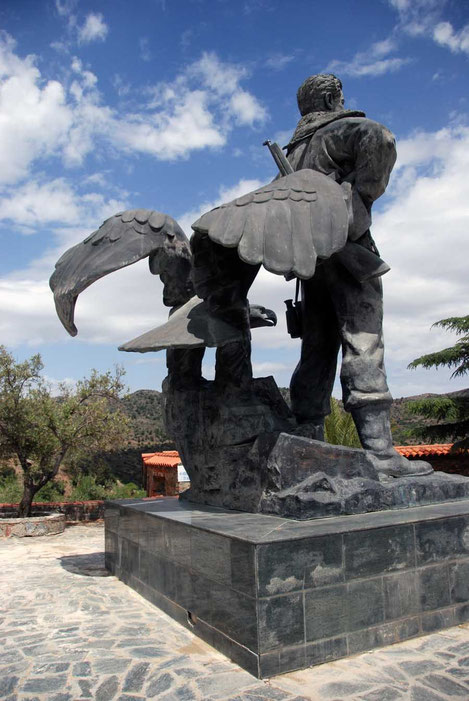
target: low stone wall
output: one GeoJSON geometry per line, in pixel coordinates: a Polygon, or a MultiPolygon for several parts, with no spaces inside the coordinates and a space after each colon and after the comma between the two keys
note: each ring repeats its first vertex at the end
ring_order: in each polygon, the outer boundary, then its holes
{"type": "MultiPolygon", "coordinates": [[[[33,512],[38,515],[53,512],[57,512],[65,515],[66,522],[92,521],[104,518],[104,500],[91,500],[89,501],[63,502],[33,503],[33,512]]],[[[17,514],[18,504],[10,504],[0,503],[0,519],[8,517],[14,518],[17,514]]]]}
{"type": "Polygon", "coordinates": [[[0,537],[4,538],[15,537],[32,537],[56,535],[64,532],[66,523],[64,514],[60,513],[49,513],[40,515],[36,514],[27,518],[16,518],[4,516],[0,519],[0,537]]]}

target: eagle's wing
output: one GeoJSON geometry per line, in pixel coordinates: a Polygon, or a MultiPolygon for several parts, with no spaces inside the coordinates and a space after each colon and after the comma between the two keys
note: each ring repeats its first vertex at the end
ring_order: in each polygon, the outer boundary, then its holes
{"type": "Polygon", "coordinates": [[[188,240],[182,229],[173,218],[157,211],[139,209],[122,212],[107,219],[98,230],[94,232],[83,241],[66,251],[56,264],[56,268],[50,279],[50,286],[53,292],[57,313],[66,330],[74,337],[78,332],[74,322],[74,309],[79,294],[95,281],[114,271],[132,264],[148,256],[151,273],[160,274],[162,254],[178,256],[185,260],[190,260],[190,249],[188,240]]]}
{"type": "MultiPolygon", "coordinates": [[[[242,339],[242,331],[211,313],[206,302],[194,295],[189,301],[174,312],[165,324],[159,326],[120,346],[119,350],[123,351],[144,353],[172,349],[189,349],[207,347],[219,347],[242,339]]],[[[259,305],[249,305],[250,328],[257,328],[263,326],[275,326],[278,320],[274,311],[259,305]]]]}
{"type": "Polygon", "coordinates": [[[348,235],[350,186],[343,188],[330,178],[318,172],[308,169],[303,169],[278,179],[268,185],[206,213],[192,225],[193,230],[208,234],[212,241],[226,247],[233,248],[237,247],[240,258],[247,263],[255,265],[260,264],[273,273],[296,276],[303,279],[313,277],[317,258],[326,259],[345,246],[348,235]]]}

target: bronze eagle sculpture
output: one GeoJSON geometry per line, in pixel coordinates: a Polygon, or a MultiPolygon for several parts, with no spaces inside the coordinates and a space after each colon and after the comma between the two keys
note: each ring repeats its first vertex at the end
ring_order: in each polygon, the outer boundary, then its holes
{"type": "MultiPolygon", "coordinates": [[[[107,219],[99,229],[65,252],[58,261],[50,280],[58,316],[67,331],[73,336],[78,334],[74,319],[75,305],[79,294],[98,279],[147,257],[151,273],[159,275],[163,283],[163,304],[176,309],[188,303],[191,314],[198,303],[193,296],[198,295],[200,304],[209,299],[215,286],[223,286],[230,274],[222,265],[223,276],[216,273],[217,261],[223,258],[223,250],[235,248],[239,259],[255,270],[261,265],[271,272],[288,277],[307,279],[313,277],[318,259],[326,259],[345,247],[350,214],[349,190],[322,174],[312,170],[305,169],[276,179],[265,186],[214,209],[200,217],[192,226],[194,232],[191,243],[177,221],[167,214],[147,209],[126,210],[107,219]]],[[[202,337],[188,335],[179,342],[172,336],[171,347],[212,346],[222,345],[237,336],[236,330],[221,327],[221,323],[230,325],[230,315],[218,309],[219,324],[200,332],[202,337]]],[[[275,325],[277,319],[272,311],[254,305],[248,308],[250,327],[275,325]]],[[[144,352],[164,348],[165,330],[151,343],[139,344],[132,341],[120,349],[144,352]]],[[[213,309],[206,308],[200,316],[210,319],[213,309]]]]}

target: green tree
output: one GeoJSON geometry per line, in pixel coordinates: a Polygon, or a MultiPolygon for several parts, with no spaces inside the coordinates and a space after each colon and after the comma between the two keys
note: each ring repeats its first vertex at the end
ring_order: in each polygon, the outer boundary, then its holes
{"type": "Polygon", "coordinates": [[[331,413],[325,418],[325,438],[328,443],[335,445],[340,445],[360,448],[361,445],[355,425],[351,414],[342,409],[337,399],[331,397],[331,413]]]}
{"type": "Polygon", "coordinates": [[[29,516],[34,495],[56,476],[65,457],[72,456],[75,451],[96,451],[119,447],[127,440],[128,420],[116,404],[123,389],[122,379],[123,371],[117,368],[114,374],[109,372],[101,374],[93,370],[89,378],[82,379],[73,388],[61,383],[58,396],[52,396],[49,386],[41,375],[43,364],[38,354],[23,362],[18,363],[4,347],[0,345],[0,453],[7,456],[16,454],[23,473],[23,494],[18,510],[20,516],[29,516]]]}
{"type": "MultiPolygon", "coordinates": [[[[432,442],[451,439],[454,443],[453,450],[469,450],[469,396],[463,394],[459,396],[430,398],[412,402],[409,408],[412,413],[437,422],[436,424],[413,430],[416,434],[432,442]]],[[[452,346],[439,351],[421,356],[410,363],[408,367],[412,369],[419,367],[430,368],[438,368],[443,367],[454,368],[451,377],[459,377],[469,373],[469,316],[447,318],[439,321],[433,325],[458,333],[461,338],[452,346]]]]}

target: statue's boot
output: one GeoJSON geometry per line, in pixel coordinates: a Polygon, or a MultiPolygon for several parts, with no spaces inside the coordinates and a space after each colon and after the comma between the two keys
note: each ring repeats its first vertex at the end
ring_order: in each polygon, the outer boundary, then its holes
{"type": "Polygon", "coordinates": [[[391,430],[389,406],[384,404],[370,404],[352,410],[352,414],[358,433],[363,448],[368,451],[374,466],[379,473],[394,477],[420,476],[432,473],[433,469],[429,463],[422,461],[410,461],[400,454],[393,448],[391,430]]]}
{"type": "Polygon", "coordinates": [[[324,429],[324,416],[320,416],[316,417],[313,417],[300,422],[292,433],[297,436],[304,437],[324,442],[325,438],[324,429]]]}

